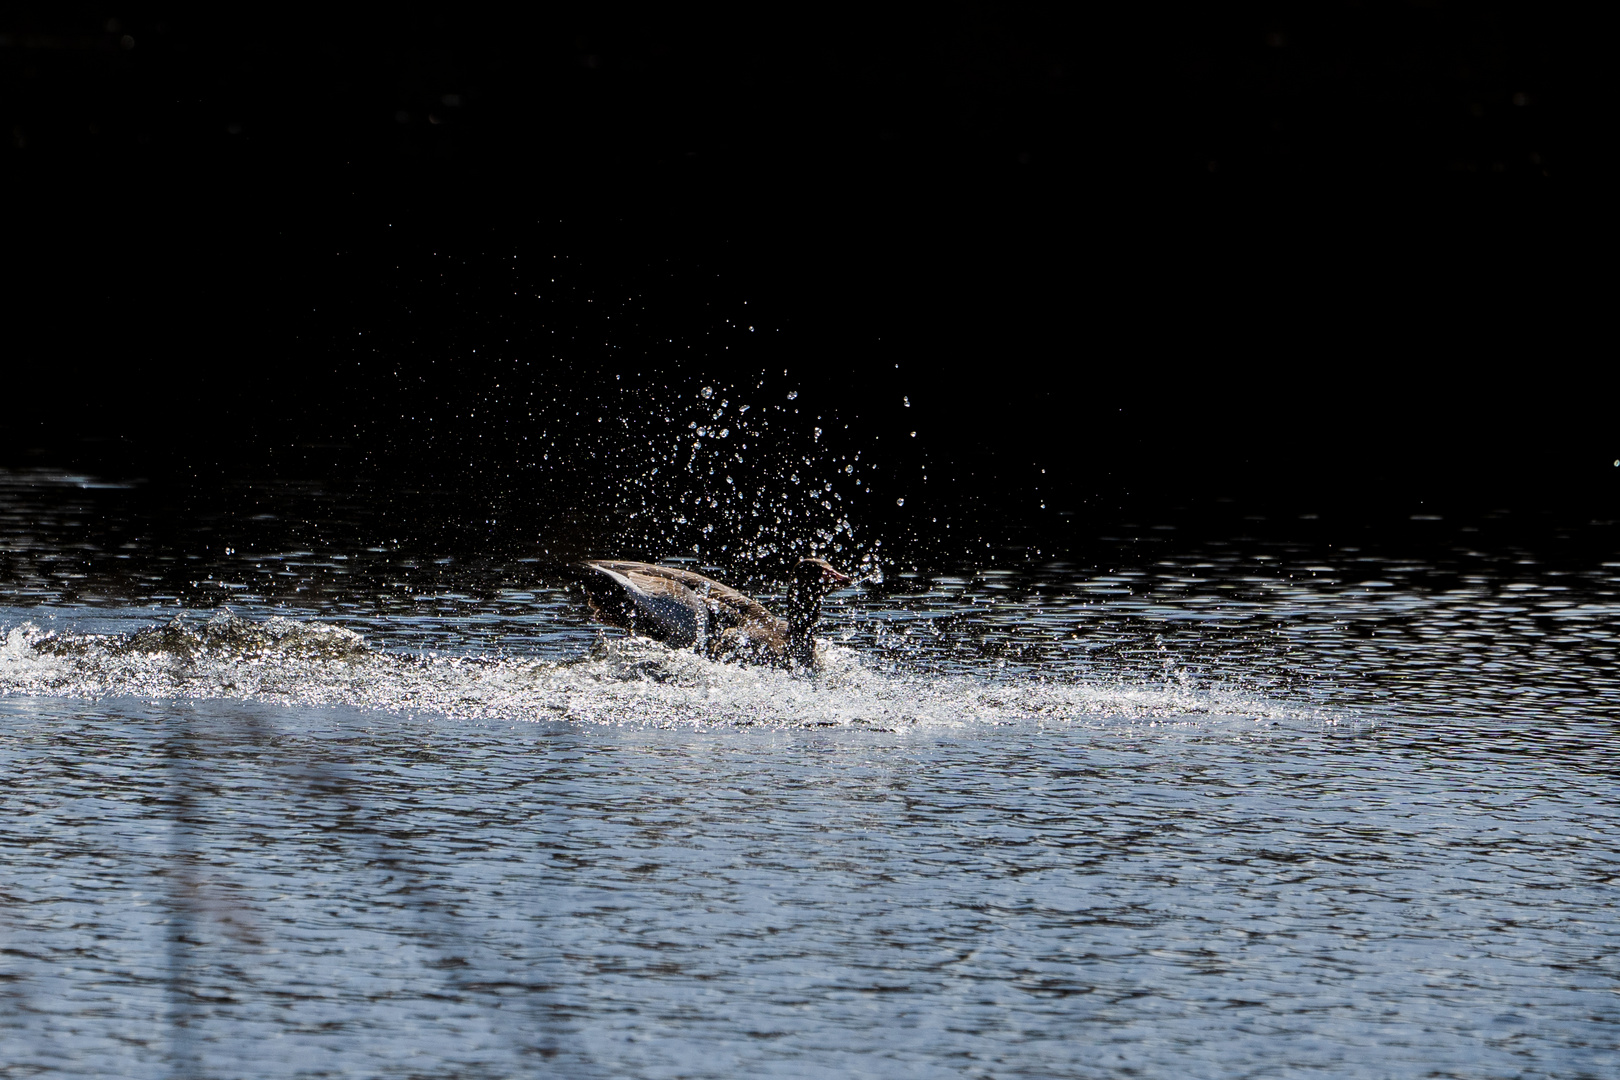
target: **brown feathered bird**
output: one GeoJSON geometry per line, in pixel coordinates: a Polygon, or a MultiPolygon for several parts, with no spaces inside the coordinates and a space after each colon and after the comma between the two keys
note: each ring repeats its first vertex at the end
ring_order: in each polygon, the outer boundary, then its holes
{"type": "Polygon", "coordinates": [[[787,619],[779,618],[762,605],[734,589],[697,573],[642,562],[595,560],[578,565],[577,576],[593,614],[603,622],[675,647],[693,648],[721,660],[809,667],[814,666],[814,642],[811,635],[826,594],[853,581],[822,558],[805,558],[797,565],[786,598],[787,619]]]}

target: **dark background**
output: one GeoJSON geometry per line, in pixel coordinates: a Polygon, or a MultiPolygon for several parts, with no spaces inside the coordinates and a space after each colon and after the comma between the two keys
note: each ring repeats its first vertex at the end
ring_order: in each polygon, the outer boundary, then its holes
{"type": "Polygon", "coordinates": [[[1051,545],[1109,520],[1252,510],[1370,520],[1506,508],[1577,518],[1612,514],[1620,469],[1606,372],[1614,350],[1599,311],[1607,220],[1595,196],[1606,178],[1587,29],[1544,5],[1426,3],[1130,7],[1131,15],[1035,4],[855,5],[738,14],[590,4],[501,17],[410,5],[364,13],[13,4],[0,33],[7,243],[7,334],[0,460],[207,486],[243,476],[352,479],[437,492],[414,511],[464,519],[516,504],[589,515],[602,487],[578,471],[537,468],[525,436],[712,383],[770,398],[798,388],[804,408],[773,429],[788,441],[817,419],[882,463],[887,485],[863,512],[874,530],[917,537],[944,515],[977,531],[1051,545]]]}

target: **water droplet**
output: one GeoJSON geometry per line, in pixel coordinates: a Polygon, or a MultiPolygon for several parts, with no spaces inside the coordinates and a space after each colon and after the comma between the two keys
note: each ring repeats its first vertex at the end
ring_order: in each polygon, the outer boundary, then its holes
{"type": "Polygon", "coordinates": [[[711,398],[714,392],[712,388],[706,386],[701,388],[700,392],[700,396],[705,399],[711,398]]]}
{"type": "Polygon", "coordinates": [[[912,407],[908,396],[904,396],[903,401],[904,407],[912,407]]]}
{"type": "Polygon", "coordinates": [[[799,391],[795,390],[791,391],[787,394],[787,400],[791,401],[797,399],[799,391]]]}
{"type": "Polygon", "coordinates": [[[905,501],[904,497],[899,497],[896,501],[896,506],[903,506],[905,501]]]}

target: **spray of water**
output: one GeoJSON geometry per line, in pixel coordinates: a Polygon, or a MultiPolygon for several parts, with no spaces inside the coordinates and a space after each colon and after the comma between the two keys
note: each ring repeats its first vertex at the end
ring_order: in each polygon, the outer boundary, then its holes
{"type": "Polygon", "coordinates": [[[101,698],[110,696],[254,700],[286,705],[343,705],[476,720],[555,721],[655,726],[704,725],[813,727],[862,725],[885,728],[1031,723],[1171,722],[1248,724],[1333,719],[1319,711],[1236,691],[1033,679],[1005,679],[883,670],[865,663],[858,652],[827,642],[820,643],[823,664],[815,675],[716,663],[692,653],[633,638],[602,642],[588,655],[566,663],[500,656],[404,655],[373,650],[351,630],[314,622],[282,619],[252,620],[222,612],[205,621],[185,619],[123,635],[53,634],[30,623],[10,628],[0,646],[0,694],[101,698]]]}

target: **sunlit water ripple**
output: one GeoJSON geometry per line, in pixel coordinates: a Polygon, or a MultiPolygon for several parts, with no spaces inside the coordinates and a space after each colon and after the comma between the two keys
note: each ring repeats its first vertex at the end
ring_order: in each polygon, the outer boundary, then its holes
{"type": "Polygon", "coordinates": [[[1555,565],[1459,539],[1415,555],[1253,541],[1161,543],[1136,558],[904,574],[836,596],[822,629],[824,670],[808,675],[721,665],[591,628],[577,602],[516,565],[345,545],[145,551],[71,529],[84,490],[63,479],[39,502],[0,499],[7,606],[0,609],[0,735],[7,876],[0,897],[0,1076],[1299,1076],[1611,1077],[1618,1068],[1620,805],[1613,751],[1619,689],[1614,652],[1620,566],[1600,560],[1555,565]]]}

